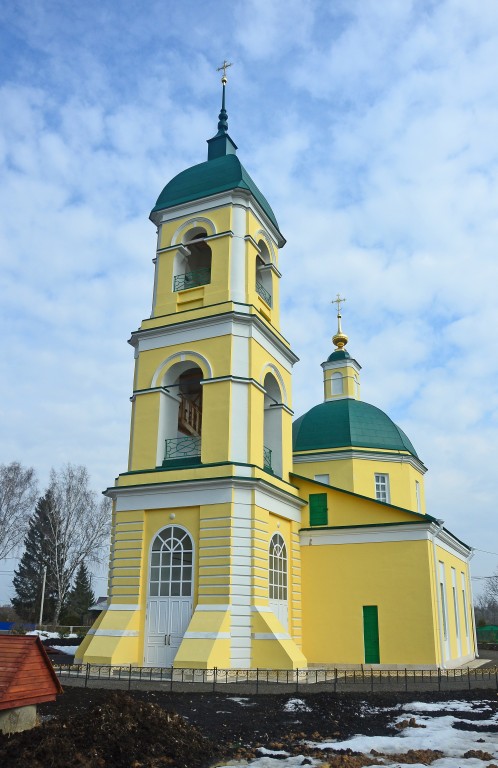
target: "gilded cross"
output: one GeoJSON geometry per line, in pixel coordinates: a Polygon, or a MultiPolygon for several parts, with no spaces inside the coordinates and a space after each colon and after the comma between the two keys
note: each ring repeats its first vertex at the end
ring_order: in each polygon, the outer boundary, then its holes
{"type": "Polygon", "coordinates": [[[336,299],[332,300],[331,304],[332,303],[336,303],[337,305],[337,315],[340,316],[341,304],[345,302],[346,300],[345,298],[341,298],[339,292],[336,299]]]}
{"type": "Polygon", "coordinates": [[[216,68],[218,72],[223,70],[223,76],[222,80],[226,80],[226,72],[227,68],[233,65],[232,63],[228,63],[225,59],[223,63],[220,67],[216,68]]]}

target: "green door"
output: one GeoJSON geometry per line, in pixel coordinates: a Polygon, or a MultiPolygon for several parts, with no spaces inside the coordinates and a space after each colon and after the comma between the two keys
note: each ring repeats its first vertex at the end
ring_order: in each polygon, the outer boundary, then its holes
{"type": "Polygon", "coordinates": [[[378,606],[363,606],[364,647],[365,649],[365,663],[375,664],[380,662],[379,636],[378,621],[378,606]]]}

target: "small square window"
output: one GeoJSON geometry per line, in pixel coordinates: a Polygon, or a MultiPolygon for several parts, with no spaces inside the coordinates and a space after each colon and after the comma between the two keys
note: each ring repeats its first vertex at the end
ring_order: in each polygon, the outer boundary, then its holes
{"type": "Polygon", "coordinates": [[[314,476],[314,480],[325,484],[330,484],[330,478],[329,474],[315,474],[314,476]]]}

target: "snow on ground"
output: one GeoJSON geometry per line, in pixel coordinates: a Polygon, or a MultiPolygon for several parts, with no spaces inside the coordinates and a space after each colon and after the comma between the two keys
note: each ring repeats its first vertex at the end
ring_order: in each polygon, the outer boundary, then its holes
{"type": "Polygon", "coordinates": [[[312,708],[307,705],[303,700],[296,698],[290,698],[286,703],[283,709],[287,712],[311,712],[312,708]]]}
{"type": "Polygon", "coordinates": [[[249,698],[245,697],[228,697],[228,700],[234,701],[236,702],[243,707],[246,706],[255,706],[256,702],[252,702],[249,698]]]}
{"type": "Polygon", "coordinates": [[[50,645],[50,648],[57,650],[68,655],[74,655],[79,648],[79,646],[78,645],[74,646],[66,646],[50,645]]]}
{"type": "MultiPolygon", "coordinates": [[[[38,635],[42,639],[60,639],[62,634],[55,632],[50,632],[42,630],[35,630],[25,633],[28,635],[38,635]]],[[[62,636],[69,638],[75,638],[79,635],[73,633],[62,636]]]]}
{"type": "MultiPolygon", "coordinates": [[[[486,701],[468,702],[455,700],[447,702],[431,703],[415,702],[394,708],[402,713],[393,718],[392,725],[413,718],[420,727],[408,727],[390,736],[368,736],[358,735],[343,741],[307,742],[312,746],[321,749],[330,748],[336,750],[350,749],[370,756],[371,749],[386,756],[379,758],[379,762],[370,768],[385,768],[390,765],[394,768],[424,768],[423,764],[404,763],[399,760],[389,764],[389,756],[403,754],[411,750],[437,750],[444,753],[444,757],[433,762],[431,768],[460,768],[463,764],[468,768],[484,768],[494,764],[498,758],[498,734],[484,731],[460,730],[453,726],[459,722],[471,724],[479,727],[498,724],[498,711],[490,719],[470,720],[460,717],[457,713],[488,713],[492,708],[486,701]],[[482,760],[478,758],[464,758],[464,754],[471,750],[485,752],[492,755],[492,760],[482,760]],[[439,711],[450,711],[456,714],[436,716],[439,711]]],[[[241,768],[246,765],[250,768],[292,768],[302,765],[304,757],[300,755],[281,759],[271,756],[271,750],[264,750],[264,756],[248,761],[233,761],[225,764],[225,768],[241,768]]],[[[310,764],[317,767],[323,764],[321,760],[312,760],[310,764]]],[[[370,708],[377,713],[382,712],[382,707],[370,708]]],[[[305,704],[301,699],[291,699],[288,704],[293,701],[305,704]]],[[[385,707],[384,711],[390,712],[394,709],[385,707]]],[[[367,715],[368,708],[366,704],[363,712],[367,715]]],[[[326,753],[323,761],[327,760],[326,753]]]]}

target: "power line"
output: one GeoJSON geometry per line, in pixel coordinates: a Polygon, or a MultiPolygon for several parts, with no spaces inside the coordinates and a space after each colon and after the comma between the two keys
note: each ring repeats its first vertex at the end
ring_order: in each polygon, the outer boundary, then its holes
{"type": "Polygon", "coordinates": [[[498,556],[498,553],[484,550],[477,548],[473,547],[473,550],[476,551],[485,553],[493,555],[498,556]]]}

